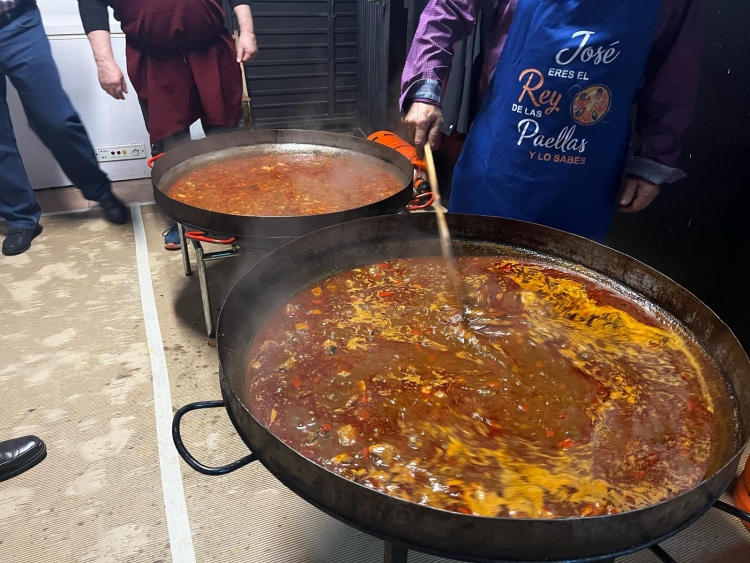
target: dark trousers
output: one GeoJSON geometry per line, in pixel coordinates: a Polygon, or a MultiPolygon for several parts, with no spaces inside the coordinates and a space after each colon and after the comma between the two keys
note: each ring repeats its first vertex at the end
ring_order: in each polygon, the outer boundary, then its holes
{"type": "MultiPolygon", "coordinates": [[[[188,128],[173,135],[155,142],[151,146],[152,157],[161,153],[165,153],[191,140],[190,131],[188,128]]],[[[202,119],[202,126],[206,136],[210,136],[227,133],[235,132],[240,130],[240,126],[225,126],[209,125],[202,119]]],[[[149,122],[149,112],[147,104],[139,97],[139,102],[147,129],[149,122]]]]}
{"type": "MultiPolygon", "coordinates": [[[[163,139],[157,141],[151,145],[151,152],[152,156],[167,152],[191,140],[190,130],[186,129],[175,134],[163,139]]],[[[220,126],[210,125],[202,120],[202,125],[204,132],[207,136],[233,132],[240,130],[240,126],[220,126]]],[[[147,130],[149,122],[149,112],[147,104],[139,97],[139,102],[147,130]]]]}
{"type": "Polygon", "coordinates": [[[18,92],[31,128],[51,152],[67,176],[83,193],[87,199],[96,201],[110,191],[110,180],[98,166],[93,148],[83,124],[62,87],[57,69],[52,56],[49,42],[43,29],[40,11],[33,10],[20,16],[0,29],[0,215],[7,221],[9,228],[34,226],[40,219],[41,209],[35,197],[18,150],[6,97],[8,77],[18,92]]]}

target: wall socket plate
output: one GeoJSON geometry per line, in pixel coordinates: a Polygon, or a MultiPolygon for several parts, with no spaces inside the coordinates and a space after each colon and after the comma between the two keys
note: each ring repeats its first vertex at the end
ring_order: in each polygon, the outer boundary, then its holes
{"type": "Polygon", "coordinates": [[[95,147],[98,162],[105,162],[140,159],[148,158],[144,144],[129,144],[127,145],[118,145],[99,147],[95,147]]]}

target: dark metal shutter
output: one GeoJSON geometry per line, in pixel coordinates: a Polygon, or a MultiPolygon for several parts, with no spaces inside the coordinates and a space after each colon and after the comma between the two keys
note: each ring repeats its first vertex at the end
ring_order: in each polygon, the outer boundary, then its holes
{"type": "Polygon", "coordinates": [[[360,38],[359,61],[360,69],[359,82],[361,95],[358,108],[360,127],[362,132],[367,135],[378,130],[388,129],[398,132],[400,125],[400,115],[398,105],[400,90],[400,81],[406,54],[406,37],[407,15],[405,0],[359,0],[359,20],[360,38]]]}
{"type": "Polygon", "coordinates": [[[357,127],[358,74],[357,55],[357,39],[358,33],[357,0],[257,0],[252,3],[252,8],[259,51],[257,59],[245,67],[255,127],[259,129],[278,128],[295,128],[352,131],[357,127]]]}
{"type": "Polygon", "coordinates": [[[360,53],[360,63],[361,72],[359,78],[361,91],[367,95],[361,97],[359,109],[360,117],[360,125],[364,133],[368,134],[385,128],[385,119],[387,108],[386,88],[387,82],[387,65],[389,38],[389,28],[387,24],[389,18],[390,4],[389,0],[360,0],[360,23],[362,46],[360,53]]]}

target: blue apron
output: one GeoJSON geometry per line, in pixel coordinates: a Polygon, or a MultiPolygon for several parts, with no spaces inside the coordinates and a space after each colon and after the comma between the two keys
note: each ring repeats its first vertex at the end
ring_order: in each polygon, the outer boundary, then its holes
{"type": "Polygon", "coordinates": [[[611,222],[629,148],[631,107],[639,89],[660,16],[661,0],[519,0],[509,35],[479,114],[473,124],[455,170],[449,208],[451,212],[500,216],[536,222],[598,240],[605,237],[611,222]]]}

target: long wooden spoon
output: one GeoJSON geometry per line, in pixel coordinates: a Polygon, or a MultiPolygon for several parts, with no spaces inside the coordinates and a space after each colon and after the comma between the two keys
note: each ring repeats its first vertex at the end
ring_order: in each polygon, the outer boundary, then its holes
{"type": "Polygon", "coordinates": [[[465,309],[467,304],[464,288],[460,279],[451,237],[446,218],[445,208],[442,206],[438,186],[438,182],[433,155],[429,142],[427,142],[424,147],[428,178],[431,190],[434,197],[433,206],[436,214],[438,226],[441,251],[446,264],[448,275],[453,291],[456,302],[459,307],[465,309]]]}

